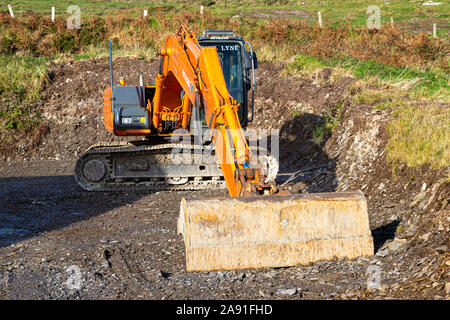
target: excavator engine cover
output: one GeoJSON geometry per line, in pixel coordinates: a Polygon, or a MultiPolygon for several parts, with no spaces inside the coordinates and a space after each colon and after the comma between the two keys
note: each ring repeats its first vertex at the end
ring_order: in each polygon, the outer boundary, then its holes
{"type": "Polygon", "coordinates": [[[182,199],[178,221],[178,233],[183,235],[186,249],[186,271],[219,270],[293,266],[323,260],[345,257],[350,259],[355,257],[373,255],[374,247],[369,224],[366,200],[362,192],[344,192],[340,193],[325,193],[269,196],[201,199],[182,199]]]}
{"type": "Polygon", "coordinates": [[[116,107],[114,114],[115,128],[119,130],[147,129],[151,128],[150,127],[149,122],[149,113],[146,108],[136,107],[116,107]]]}
{"type": "Polygon", "coordinates": [[[146,102],[146,96],[149,96],[148,89],[140,86],[117,86],[113,88],[114,111],[114,125],[116,130],[130,130],[149,129],[150,127],[149,111],[145,108],[146,102]]]}

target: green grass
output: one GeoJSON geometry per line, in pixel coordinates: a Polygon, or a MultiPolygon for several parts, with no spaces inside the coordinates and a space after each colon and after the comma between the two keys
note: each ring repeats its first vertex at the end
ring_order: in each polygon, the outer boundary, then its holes
{"type": "Polygon", "coordinates": [[[301,54],[302,55],[297,55],[294,59],[294,61],[286,66],[286,72],[290,73],[298,71],[314,71],[318,69],[326,67],[330,65],[325,60],[312,56],[301,54]]]}
{"type": "Polygon", "coordinates": [[[312,138],[313,142],[314,142],[319,145],[329,137],[338,124],[338,118],[336,114],[330,110],[327,111],[322,113],[322,115],[323,123],[320,125],[313,128],[313,134],[312,138]]]}
{"type": "Polygon", "coordinates": [[[443,1],[443,4],[438,6],[422,6],[423,1],[410,1],[394,0],[390,1],[378,0],[361,1],[349,0],[322,1],[318,0],[314,1],[300,1],[286,0],[282,1],[260,0],[232,0],[224,1],[218,0],[216,6],[223,6],[227,3],[229,7],[240,5],[246,12],[252,9],[269,9],[273,8],[300,9],[313,13],[321,11],[324,18],[333,20],[336,19],[353,19],[357,18],[365,20],[367,7],[371,5],[377,5],[381,10],[382,19],[389,21],[391,16],[400,19],[408,19],[412,17],[422,16],[431,17],[439,17],[448,12],[450,8],[450,4],[443,1]]]}
{"type": "MultiPolygon", "coordinates": [[[[388,158],[391,162],[405,163],[409,166],[417,166],[425,164],[430,164],[432,168],[446,167],[450,165],[450,108],[448,108],[449,92],[448,74],[441,70],[417,70],[407,67],[396,67],[376,63],[372,61],[360,61],[353,58],[331,59],[325,59],[304,55],[298,55],[284,70],[289,74],[294,74],[298,72],[311,75],[314,71],[329,67],[335,67],[350,70],[353,75],[359,79],[359,90],[351,93],[353,101],[357,105],[372,105],[375,110],[391,110],[391,119],[386,128],[388,135],[388,141],[386,147],[388,158]],[[440,100],[441,104],[435,104],[440,100]]],[[[313,130],[313,141],[319,144],[330,134],[337,125],[337,118],[330,113],[323,115],[324,123],[313,130]]]]}
{"type": "Polygon", "coordinates": [[[47,57],[32,57],[24,56],[0,55],[0,96],[5,92],[11,92],[15,94],[23,101],[29,102],[38,99],[40,95],[40,91],[43,83],[47,78],[47,72],[48,62],[52,59],[47,57]]]}
{"type": "Polygon", "coordinates": [[[355,58],[345,57],[341,58],[323,59],[306,55],[297,55],[294,60],[286,66],[285,71],[288,74],[293,74],[304,71],[308,72],[327,67],[337,67],[349,70],[356,78],[361,79],[376,78],[390,83],[397,84],[403,83],[410,86],[413,92],[418,92],[422,95],[432,96],[436,93],[443,92],[449,92],[450,88],[448,81],[449,77],[449,73],[439,69],[433,70],[416,70],[410,67],[399,67],[382,64],[371,61],[362,61],[355,58]]]}
{"type": "Polygon", "coordinates": [[[450,165],[450,110],[448,107],[436,106],[414,106],[406,104],[394,110],[391,121],[387,125],[387,130],[389,137],[386,148],[388,152],[388,158],[392,161],[405,163],[409,166],[416,166],[428,163],[432,168],[447,167],[450,165]]]}
{"type": "MultiPolygon", "coordinates": [[[[76,54],[61,54],[54,57],[51,59],[55,62],[66,59],[73,59],[77,61],[90,59],[95,58],[97,59],[102,58],[109,57],[109,49],[105,47],[99,47],[101,46],[94,47],[92,46],[85,49],[81,52],[76,54]]],[[[157,57],[157,51],[153,48],[146,48],[126,49],[113,49],[113,58],[124,57],[133,58],[137,58],[145,60],[150,62],[157,57]]]]}
{"type": "MultiPolygon", "coordinates": [[[[268,13],[272,10],[300,10],[306,13],[296,18],[304,20],[306,15],[308,19],[317,24],[317,11],[321,11],[324,24],[331,25],[347,20],[354,26],[364,26],[367,21],[366,9],[371,5],[377,5],[381,11],[381,23],[388,23],[392,16],[397,23],[409,23],[414,17],[428,21],[432,19],[446,19],[450,10],[450,2],[444,0],[440,6],[422,6],[422,1],[414,1],[392,0],[387,2],[383,0],[364,0],[360,1],[350,0],[322,1],[317,0],[304,2],[295,0],[215,0],[213,5],[209,5],[213,1],[203,0],[195,0],[191,1],[181,0],[158,1],[130,0],[125,1],[117,0],[113,1],[81,0],[76,2],[64,0],[45,0],[41,1],[29,0],[12,0],[0,5],[0,10],[7,11],[6,4],[11,4],[16,15],[25,13],[27,9],[34,12],[50,14],[52,5],[56,8],[56,15],[67,15],[66,10],[69,5],[75,4],[80,7],[83,15],[103,15],[110,11],[115,11],[123,9],[150,9],[154,7],[179,8],[191,10],[198,10],[201,4],[206,5],[206,10],[214,14],[231,16],[241,12],[245,13],[264,12],[268,13]]],[[[295,18],[295,15],[287,15],[286,17],[295,18]]]]}
{"type": "Polygon", "coordinates": [[[396,83],[407,80],[416,80],[417,82],[414,86],[414,90],[423,90],[431,95],[443,88],[449,91],[448,78],[449,75],[440,70],[434,71],[423,71],[415,70],[409,67],[398,67],[381,64],[371,61],[359,61],[353,58],[347,58],[342,60],[333,61],[332,64],[343,66],[351,69],[355,76],[360,79],[363,79],[371,77],[376,77],[380,79],[396,83]]]}
{"type": "Polygon", "coordinates": [[[47,71],[49,58],[37,57],[24,57],[0,55],[0,98],[6,98],[4,103],[0,106],[0,126],[7,128],[12,128],[23,129],[37,124],[40,120],[40,115],[33,110],[33,103],[39,99],[42,87],[47,80],[47,71]]]}

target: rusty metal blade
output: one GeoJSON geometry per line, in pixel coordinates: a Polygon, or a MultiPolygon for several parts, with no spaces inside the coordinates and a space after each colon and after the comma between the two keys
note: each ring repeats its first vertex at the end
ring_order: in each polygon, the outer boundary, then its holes
{"type": "Polygon", "coordinates": [[[352,258],[374,254],[373,240],[370,232],[366,200],[362,192],[346,192],[344,193],[328,193],[251,197],[195,199],[182,199],[178,221],[178,233],[183,235],[186,248],[186,267],[188,271],[213,270],[293,266],[317,261],[343,257],[352,258]]]}

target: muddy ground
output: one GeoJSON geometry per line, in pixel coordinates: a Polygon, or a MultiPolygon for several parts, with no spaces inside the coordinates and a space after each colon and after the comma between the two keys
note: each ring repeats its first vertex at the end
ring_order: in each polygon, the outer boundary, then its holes
{"type": "MultiPolygon", "coordinates": [[[[277,181],[282,184],[291,173],[301,170],[296,178],[285,185],[293,192],[308,192],[361,190],[365,193],[369,207],[369,218],[376,251],[374,256],[351,260],[343,259],[313,263],[306,266],[218,272],[185,272],[184,242],[176,232],[179,202],[182,197],[226,195],[225,191],[135,193],[91,193],[80,190],[72,176],[75,159],[93,143],[117,139],[104,130],[102,119],[102,93],[108,82],[108,59],[83,61],[68,61],[52,66],[50,74],[51,82],[44,91],[41,106],[46,129],[37,148],[23,140],[21,146],[4,154],[0,169],[0,299],[333,299],[448,299],[450,291],[449,216],[449,201],[450,187],[444,170],[434,171],[425,166],[417,168],[398,166],[395,171],[385,158],[384,148],[386,141],[384,126],[389,118],[389,111],[374,111],[372,106],[354,105],[348,97],[348,88],[355,80],[347,77],[333,83],[327,80],[331,72],[324,70],[321,81],[281,77],[282,65],[260,64],[257,74],[256,117],[251,126],[255,128],[280,129],[280,174],[277,181]],[[324,112],[334,112],[339,108],[339,122],[333,133],[319,142],[313,139],[313,129],[324,123],[324,112]]],[[[135,59],[118,58],[115,64],[115,74],[125,76],[130,83],[136,83],[138,71],[142,71],[147,82],[155,75],[157,64],[135,59]]]]}

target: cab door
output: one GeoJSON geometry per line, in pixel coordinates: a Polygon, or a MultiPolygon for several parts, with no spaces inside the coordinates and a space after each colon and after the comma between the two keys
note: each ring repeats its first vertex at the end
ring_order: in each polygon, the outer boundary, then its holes
{"type": "Polygon", "coordinates": [[[245,128],[247,125],[247,93],[249,89],[246,84],[244,75],[243,62],[243,51],[242,42],[236,41],[232,41],[218,40],[214,41],[208,40],[199,41],[201,46],[215,46],[218,54],[227,87],[230,94],[240,105],[238,112],[239,119],[242,127],[245,128]]]}

